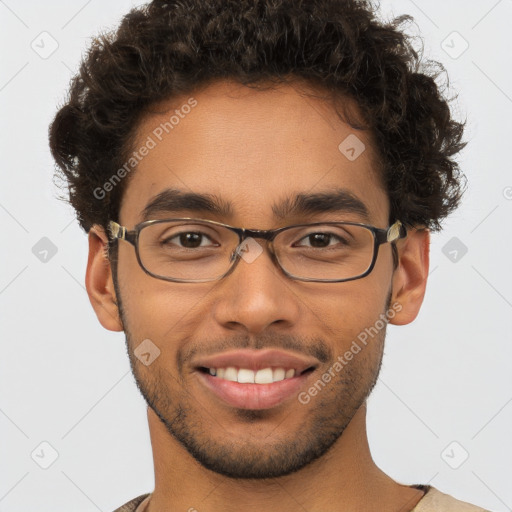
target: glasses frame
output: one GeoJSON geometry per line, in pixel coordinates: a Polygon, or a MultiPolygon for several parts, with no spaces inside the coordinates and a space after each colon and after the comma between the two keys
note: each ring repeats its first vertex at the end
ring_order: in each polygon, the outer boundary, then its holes
{"type": "Polygon", "coordinates": [[[386,243],[393,243],[407,236],[407,231],[404,225],[398,220],[386,229],[379,228],[361,223],[340,221],[326,222],[304,223],[292,225],[270,230],[263,230],[240,228],[212,220],[185,217],[165,219],[148,220],[136,225],[132,231],[114,221],[109,221],[108,228],[112,241],[122,239],[134,246],[138,263],[145,273],[154,278],[170,282],[191,283],[200,283],[217,281],[222,279],[233,272],[241,258],[238,247],[248,238],[258,238],[266,240],[272,261],[290,279],[306,282],[338,283],[351,281],[363,278],[370,274],[374,267],[378,256],[380,246],[386,243]],[[144,228],[156,224],[177,221],[191,221],[209,224],[226,228],[237,234],[239,238],[239,243],[230,258],[230,267],[223,275],[211,279],[193,280],[165,277],[151,272],[144,265],[140,257],[139,246],[139,239],[140,233],[144,228]],[[374,241],[372,261],[367,270],[363,273],[354,277],[334,280],[328,279],[305,278],[293,275],[283,268],[274,250],[273,241],[278,234],[293,228],[317,226],[318,225],[346,225],[359,226],[367,229],[372,232],[374,241]]]}

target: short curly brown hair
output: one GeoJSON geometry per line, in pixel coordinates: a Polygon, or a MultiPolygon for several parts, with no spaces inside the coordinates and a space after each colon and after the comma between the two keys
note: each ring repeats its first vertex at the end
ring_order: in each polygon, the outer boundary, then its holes
{"type": "Polygon", "coordinates": [[[117,220],[122,194],[128,180],[124,180],[101,199],[94,194],[127,160],[133,147],[137,124],[150,106],[216,80],[231,79],[248,86],[298,80],[305,81],[333,98],[349,98],[356,101],[365,125],[372,132],[390,202],[390,222],[399,219],[407,226],[441,229],[441,222],[458,204],[463,191],[464,177],[453,157],[466,145],[462,140],[464,124],[453,120],[448,102],[436,81],[444,69],[439,63],[428,62],[425,66],[402,27],[412,19],[406,15],[386,23],[377,19],[377,9],[370,1],[350,0],[154,0],[150,4],[131,10],[123,19],[117,31],[96,37],[71,84],[67,101],[57,113],[49,129],[50,148],[58,167],[58,175],[66,180],[71,204],[75,208],[79,222],[87,232],[94,223],[106,227],[109,220],[117,220]]]}

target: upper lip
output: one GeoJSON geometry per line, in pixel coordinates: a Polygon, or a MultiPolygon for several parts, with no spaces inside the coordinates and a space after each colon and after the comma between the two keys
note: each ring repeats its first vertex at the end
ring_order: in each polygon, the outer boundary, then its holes
{"type": "Polygon", "coordinates": [[[285,351],[274,349],[257,350],[253,349],[239,349],[237,350],[229,351],[198,359],[195,364],[196,367],[211,368],[222,368],[233,367],[250,369],[254,371],[270,367],[275,368],[295,369],[298,375],[307,369],[318,365],[318,360],[314,358],[309,358],[285,351]]]}

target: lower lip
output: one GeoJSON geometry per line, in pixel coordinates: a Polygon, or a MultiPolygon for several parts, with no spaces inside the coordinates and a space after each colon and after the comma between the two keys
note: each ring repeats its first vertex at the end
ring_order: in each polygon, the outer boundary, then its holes
{"type": "Polygon", "coordinates": [[[269,384],[244,384],[227,380],[199,371],[197,373],[201,381],[219,398],[230,406],[243,409],[261,410],[268,409],[278,406],[284,401],[294,395],[297,395],[311,372],[269,384]]]}

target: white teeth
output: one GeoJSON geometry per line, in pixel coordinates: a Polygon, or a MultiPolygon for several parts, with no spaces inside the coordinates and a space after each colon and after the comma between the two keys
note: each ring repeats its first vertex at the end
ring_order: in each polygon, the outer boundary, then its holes
{"type": "Polygon", "coordinates": [[[273,373],[271,368],[264,368],[266,369],[261,369],[256,372],[254,382],[258,384],[265,384],[272,383],[273,381],[273,373]]]}
{"type": "Polygon", "coordinates": [[[241,383],[254,383],[255,381],[255,373],[253,370],[240,368],[238,371],[238,382],[241,383]]]}
{"type": "Polygon", "coordinates": [[[224,377],[223,378],[230,381],[236,382],[238,379],[238,371],[233,367],[229,367],[225,369],[224,377]]]}
{"type": "Polygon", "coordinates": [[[286,375],[285,370],[284,368],[277,368],[273,370],[273,381],[275,382],[284,380],[286,375]]]}
{"type": "Polygon", "coordinates": [[[251,369],[243,368],[238,369],[234,367],[228,367],[226,368],[209,368],[208,370],[209,374],[229,381],[243,383],[269,384],[275,382],[277,382],[294,377],[296,372],[295,369],[273,368],[268,367],[255,372],[251,369]]]}
{"type": "Polygon", "coordinates": [[[294,369],[290,369],[286,371],[285,378],[289,378],[294,377],[295,373],[295,371],[294,369]]]}

